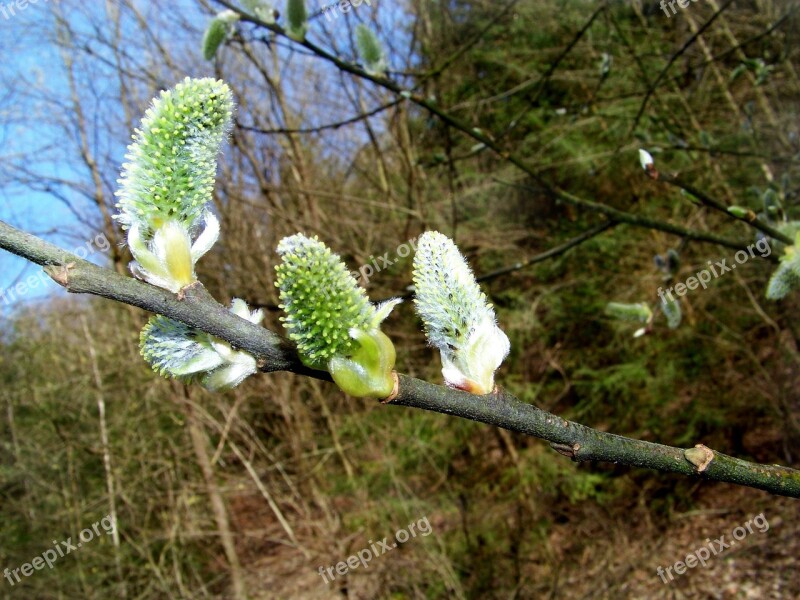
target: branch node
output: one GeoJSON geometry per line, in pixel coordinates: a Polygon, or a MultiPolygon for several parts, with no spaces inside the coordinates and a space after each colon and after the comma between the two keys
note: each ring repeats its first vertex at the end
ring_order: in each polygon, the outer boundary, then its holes
{"type": "Polygon", "coordinates": [[[386,404],[390,403],[398,396],[399,392],[399,378],[397,373],[394,369],[391,374],[394,382],[393,389],[390,395],[385,398],[381,401],[382,404],[386,404]]]}
{"type": "Polygon", "coordinates": [[[203,287],[201,281],[195,281],[180,289],[177,293],[177,299],[183,301],[181,300],[185,300],[187,293],[199,288],[203,287]]]}
{"type": "Polygon", "coordinates": [[[43,269],[47,275],[57,283],[69,291],[69,271],[77,266],[75,262],[70,262],[62,265],[45,265],[43,269]]]}
{"type": "Polygon", "coordinates": [[[688,449],[684,451],[684,456],[688,462],[694,465],[698,473],[704,472],[714,458],[714,451],[702,444],[697,444],[694,448],[688,449]]]}
{"type": "Polygon", "coordinates": [[[559,453],[572,459],[573,460],[577,460],[577,454],[581,448],[581,446],[579,443],[569,444],[564,444],[553,442],[550,443],[551,448],[559,453]]]}
{"type": "Polygon", "coordinates": [[[660,175],[659,171],[658,171],[653,163],[650,163],[645,166],[645,172],[648,177],[654,180],[658,180],[660,175]]]}

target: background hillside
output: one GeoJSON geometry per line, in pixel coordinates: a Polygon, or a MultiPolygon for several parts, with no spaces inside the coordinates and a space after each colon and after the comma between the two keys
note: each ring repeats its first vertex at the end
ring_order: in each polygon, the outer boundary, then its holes
{"type": "MultiPolygon", "coordinates": [[[[200,279],[223,304],[237,296],[266,309],[265,327],[283,333],[274,282],[278,240],[297,231],[319,236],[354,269],[379,265],[364,284],[373,301],[407,293],[412,259],[399,249],[432,228],[454,238],[483,282],[513,349],[497,380],[521,399],[596,429],[687,448],[698,443],[753,461],[799,467],[800,418],[798,293],[773,303],[764,292],[784,245],[770,239],[771,257],[750,259],[681,298],[682,324],[671,330],[658,308],[658,289],[673,286],[717,261],[734,262],[735,249],[662,230],[660,222],[746,244],[757,242],[756,230],[707,208],[667,180],[673,174],[724,205],[745,206],[782,229],[798,218],[800,155],[797,1],[697,1],[669,16],[654,2],[372,0],[328,20],[309,2],[309,39],[346,61],[356,61],[355,26],[367,22],[385,45],[390,78],[485,134],[535,169],[535,178],[418,106],[368,81],[344,73],[294,43],[242,22],[211,62],[203,60],[200,45],[208,20],[224,6],[206,0],[81,2],[63,0],[30,5],[0,22],[0,98],[0,218],[70,249],[87,247],[92,260],[126,273],[130,256],[111,217],[125,148],[153,96],[186,77],[216,76],[229,83],[237,101],[236,123],[221,161],[214,202],[223,238],[198,265],[200,279]],[[651,332],[633,338],[638,325],[612,319],[603,310],[611,302],[649,302],[656,315],[651,332]],[[497,274],[594,229],[596,234],[551,257],[497,274]],[[668,281],[653,259],[671,249],[680,256],[680,267],[668,281]],[[601,206],[571,205],[552,196],[539,180],[601,206]],[[648,179],[639,163],[638,148],[648,149],[664,178],[648,179]],[[617,223],[608,207],[633,217],[617,223]]],[[[8,294],[38,270],[4,253],[0,258],[2,324],[0,367],[0,567],[15,568],[113,512],[119,536],[104,535],[13,587],[3,578],[0,595],[10,598],[227,598],[243,586],[250,598],[798,598],[798,502],[754,490],[606,464],[574,464],[537,440],[469,421],[346,397],[335,386],[286,373],[253,376],[232,392],[216,394],[158,377],[138,355],[139,331],[149,315],[127,306],[65,294],[51,285],[8,294]],[[771,526],[665,585],[656,573],[762,512],[771,526]],[[425,517],[432,530],[326,584],[318,572],[425,517]]],[[[440,366],[407,300],[385,324],[403,373],[440,383],[440,366]]]]}

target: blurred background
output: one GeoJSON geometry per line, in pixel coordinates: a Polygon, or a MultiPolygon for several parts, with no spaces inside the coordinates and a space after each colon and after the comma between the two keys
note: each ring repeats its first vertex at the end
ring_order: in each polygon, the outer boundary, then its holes
{"type": "MultiPolygon", "coordinates": [[[[14,585],[2,578],[0,596],[10,598],[521,598],[798,598],[798,503],[759,491],[605,464],[573,464],[540,441],[460,419],[345,397],[332,385],[285,373],[257,375],[227,394],[214,394],[157,377],[138,355],[138,333],[149,315],[137,309],[93,298],[68,296],[22,260],[0,252],[0,568],[15,568],[110,514],[118,527],[14,585]],[[762,512],[771,526],[667,584],[656,573],[762,512]],[[425,517],[433,530],[326,584],[318,572],[425,517]]],[[[397,250],[431,228],[454,238],[479,276],[509,267],[571,240],[605,221],[598,212],[561,203],[523,172],[436,117],[372,83],[342,72],[297,44],[242,21],[210,62],[200,50],[204,30],[221,5],[207,0],[3,1],[0,12],[0,219],[125,274],[130,257],[111,215],[124,151],[152,97],[188,76],[223,78],[237,98],[236,123],[222,157],[214,200],[223,238],[199,264],[200,279],[222,304],[237,296],[266,309],[265,327],[282,333],[274,279],[277,241],[297,231],[318,235],[353,268],[381,265],[365,285],[373,301],[407,293],[412,260],[397,250]]],[[[705,0],[661,9],[656,1],[603,2],[576,0],[374,0],[323,15],[324,1],[309,0],[309,39],[347,62],[357,62],[354,28],[367,23],[384,45],[390,78],[482,131],[532,165],[541,179],[586,199],[644,218],[753,244],[756,231],[700,206],[680,190],[643,175],[637,149],[648,148],[661,172],[675,174],[724,204],[747,207],[780,227],[793,227],[800,195],[798,2],[705,0]]],[[[497,380],[520,399],[601,430],[688,448],[698,442],[740,458],[799,466],[800,417],[797,295],[772,303],[763,294],[775,263],[755,258],[681,298],[682,323],[671,329],[657,309],[659,290],[733,255],[735,250],[646,227],[616,225],[550,258],[490,278],[483,285],[513,346],[497,380]],[[603,308],[610,302],[649,302],[656,316],[648,334],[633,338],[637,326],[607,317],[603,308]],[[672,248],[681,261],[669,282],[653,260],[672,248]]],[[[397,346],[399,371],[439,383],[440,364],[406,301],[383,326],[397,346]]]]}

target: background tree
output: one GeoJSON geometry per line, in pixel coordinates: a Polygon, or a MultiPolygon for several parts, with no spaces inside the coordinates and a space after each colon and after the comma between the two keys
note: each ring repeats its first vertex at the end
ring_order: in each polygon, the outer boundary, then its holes
{"type": "MultiPolygon", "coordinates": [[[[602,316],[607,301],[651,302],[664,276],[651,261],[671,248],[680,252],[679,281],[735,250],[699,241],[717,236],[743,246],[756,240],[754,230],[693,201],[677,187],[642,176],[637,148],[649,148],[659,169],[724,204],[745,206],[777,226],[794,219],[796,156],[796,4],[781,2],[694,4],[669,19],[654,6],[573,2],[364,4],[331,22],[312,15],[307,39],[347,61],[357,61],[355,25],[368,21],[389,57],[389,78],[522,159],[534,172],[524,172],[457,127],[385,88],[310,56],[310,51],[243,19],[210,64],[203,61],[199,46],[206,23],[224,4],[106,3],[103,9],[66,1],[30,7],[3,25],[24,61],[4,66],[4,217],[72,248],[103,231],[115,243],[123,238],[108,220],[124,147],[151,97],[190,74],[222,76],[235,93],[238,118],[219,173],[215,202],[223,239],[199,266],[201,281],[223,303],[235,296],[268,308],[264,326],[281,332],[274,279],[277,240],[296,231],[319,235],[355,269],[431,228],[454,237],[479,275],[504,270],[485,285],[511,340],[512,353],[499,376],[504,388],[559,415],[632,437],[689,446],[700,441],[742,458],[793,465],[798,432],[795,298],[768,304],[762,296],[774,264],[753,260],[681,300],[684,324],[671,332],[660,315],[651,334],[633,340],[633,328],[602,316]],[[606,223],[614,226],[526,269],[505,269],[606,223]],[[57,201],[77,216],[69,229],[33,213],[57,201]],[[597,204],[570,203],[550,185],[597,204]],[[20,80],[28,60],[44,69],[20,80]]],[[[4,564],[17,566],[116,507],[121,541],[99,540],[7,593],[28,595],[215,597],[232,592],[258,597],[390,596],[427,597],[654,596],[677,587],[689,595],[722,586],[724,561],[664,588],[654,570],[759,512],[784,523],[736,555],[737,563],[759,570],[755,580],[743,568],[727,586],[799,586],[773,565],[792,561],[796,506],[759,492],[600,464],[571,464],[530,438],[461,420],[346,398],[329,384],[294,375],[259,376],[224,396],[156,379],[135,351],[144,313],[75,298],[36,302],[24,294],[8,314],[3,356],[2,545],[4,564]],[[436,532],[326,587],[316,572],[425,513],[436,532]]],[[[408,304],[387,325],[404,371],[434,382],[440,377],[408,304]]],[[[402,294],[411,280],[410,257],[372,276],[366,286],[372,299],[402,294]]],[[[4,288],[12,287],[22,267],[3,256],[4,288]]],[[[110,258],[122,271],[130,258],[116,244],[110,258]]]]}

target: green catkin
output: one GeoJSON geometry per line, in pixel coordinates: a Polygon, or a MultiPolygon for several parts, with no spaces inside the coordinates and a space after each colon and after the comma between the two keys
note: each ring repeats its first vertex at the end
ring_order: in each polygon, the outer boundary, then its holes
{"type": "Polygon", "coordinates": [[[494,374],[509,352],[510,346],[508,338],[497,325],[493,308],[478,285],[470,268],[452,240],[438,232],[425,232],[419,239],[414,261],[415,307],[422,321],[429,343],[439,349],[443,367],[442,371],[446,385],[478,394],[488,394],[494,389],[494,374]]]}
{"type": "Polygon", "coordinates": [[[679,301],[676,299],[671,299],[664,297],[661,300],[661,309],[666,318],[668,327],[671,329],[676,329],[680,324],[682,320],[682,313],[679,301]]]}
{"type": "Polygon", "coordinates": [[[392,342],[378,327],[400,300],[394,299],[374,307],[342,261],[315,237],[310,239],[301,233],[282,239],[277,249],[283,261],[276,268],[276,285],[279,289],[281,305],[286,314],[282,319],[291,339],[295,342],[301,359],[310,366],[328,371],[339,388],[354,397],[387,398],[394,388],[393,372],[396,356],[392,342]]]}
{"type": "Polygon", "coordinates": [[[784,253],[780,258],[780,263],[773,273],[767,286],[766,295],[767,299],[777,300],[781,299],[788,295],[793,290],[800,288],[800,252],[797,251],[800,246],[800,232],[795,234],[795,244],[784,248],[784,253]]]}
{"type": "Polygon", "coordinates": [[[370,304],[365,292],[356,282],[341,259],[315,237],[309,238],[300,233],[281,240],[277,250],[283,261],[276,268],[277,277],[276,284],[280,291],[281,308],[288,314],[282,318],[291,340],[295,342],[301,355],[311,364],[322,364],[335,355],[348,355],[356,346],[349,333],[352,328],[366,330],[375,315],[375,308],[370,304]]]}
{"type": "Polygon", "coordinates": [[[359,24],[356,29],[356,43],[359,55],[367,71],[374,74],[379,74],[383,72],[386,67],[384,54],[379,40],[370,28],[363,24],[359,24]]]}
{"type": "Polygon", "coordinates": [[[650,307],[645,303],[627,303],[609,302],[605,308],[606,314],[611,317],[622,320],[646,323],[651,320],[652,314],[650,307]]]}
{"type": "Polygon", "coordinates": [[[125,230],[137,222],[145,233],[152,233],[168,220],[175,220],[191,231],[200,221],[212,196],[216,172],[216,157],[230,127],[233,108],[232,96],[227,84],[210,78],[198,79],[187,78],[171,90],[163,91],[148,110],[128,149],[117,194],[119,213],[117,218],[125,230]]]}
{"type": "Polygon", "coordinates": [[[293,39],[297,41],[304,41],[307,29],[307,13],[305,4],[305,0],[288,0],[286,13],[287,21],[287,34],[293,39]]]}
{"type": "Polygon", "coordinates": [[[240,19],[239,15],[232,11],[228,10],[219,13],[211,20],[204,34],[202,42],[202,49],[205,60],[212,60],[215,56],[219,48],[231,33],[233,24],[240,19]]]}

